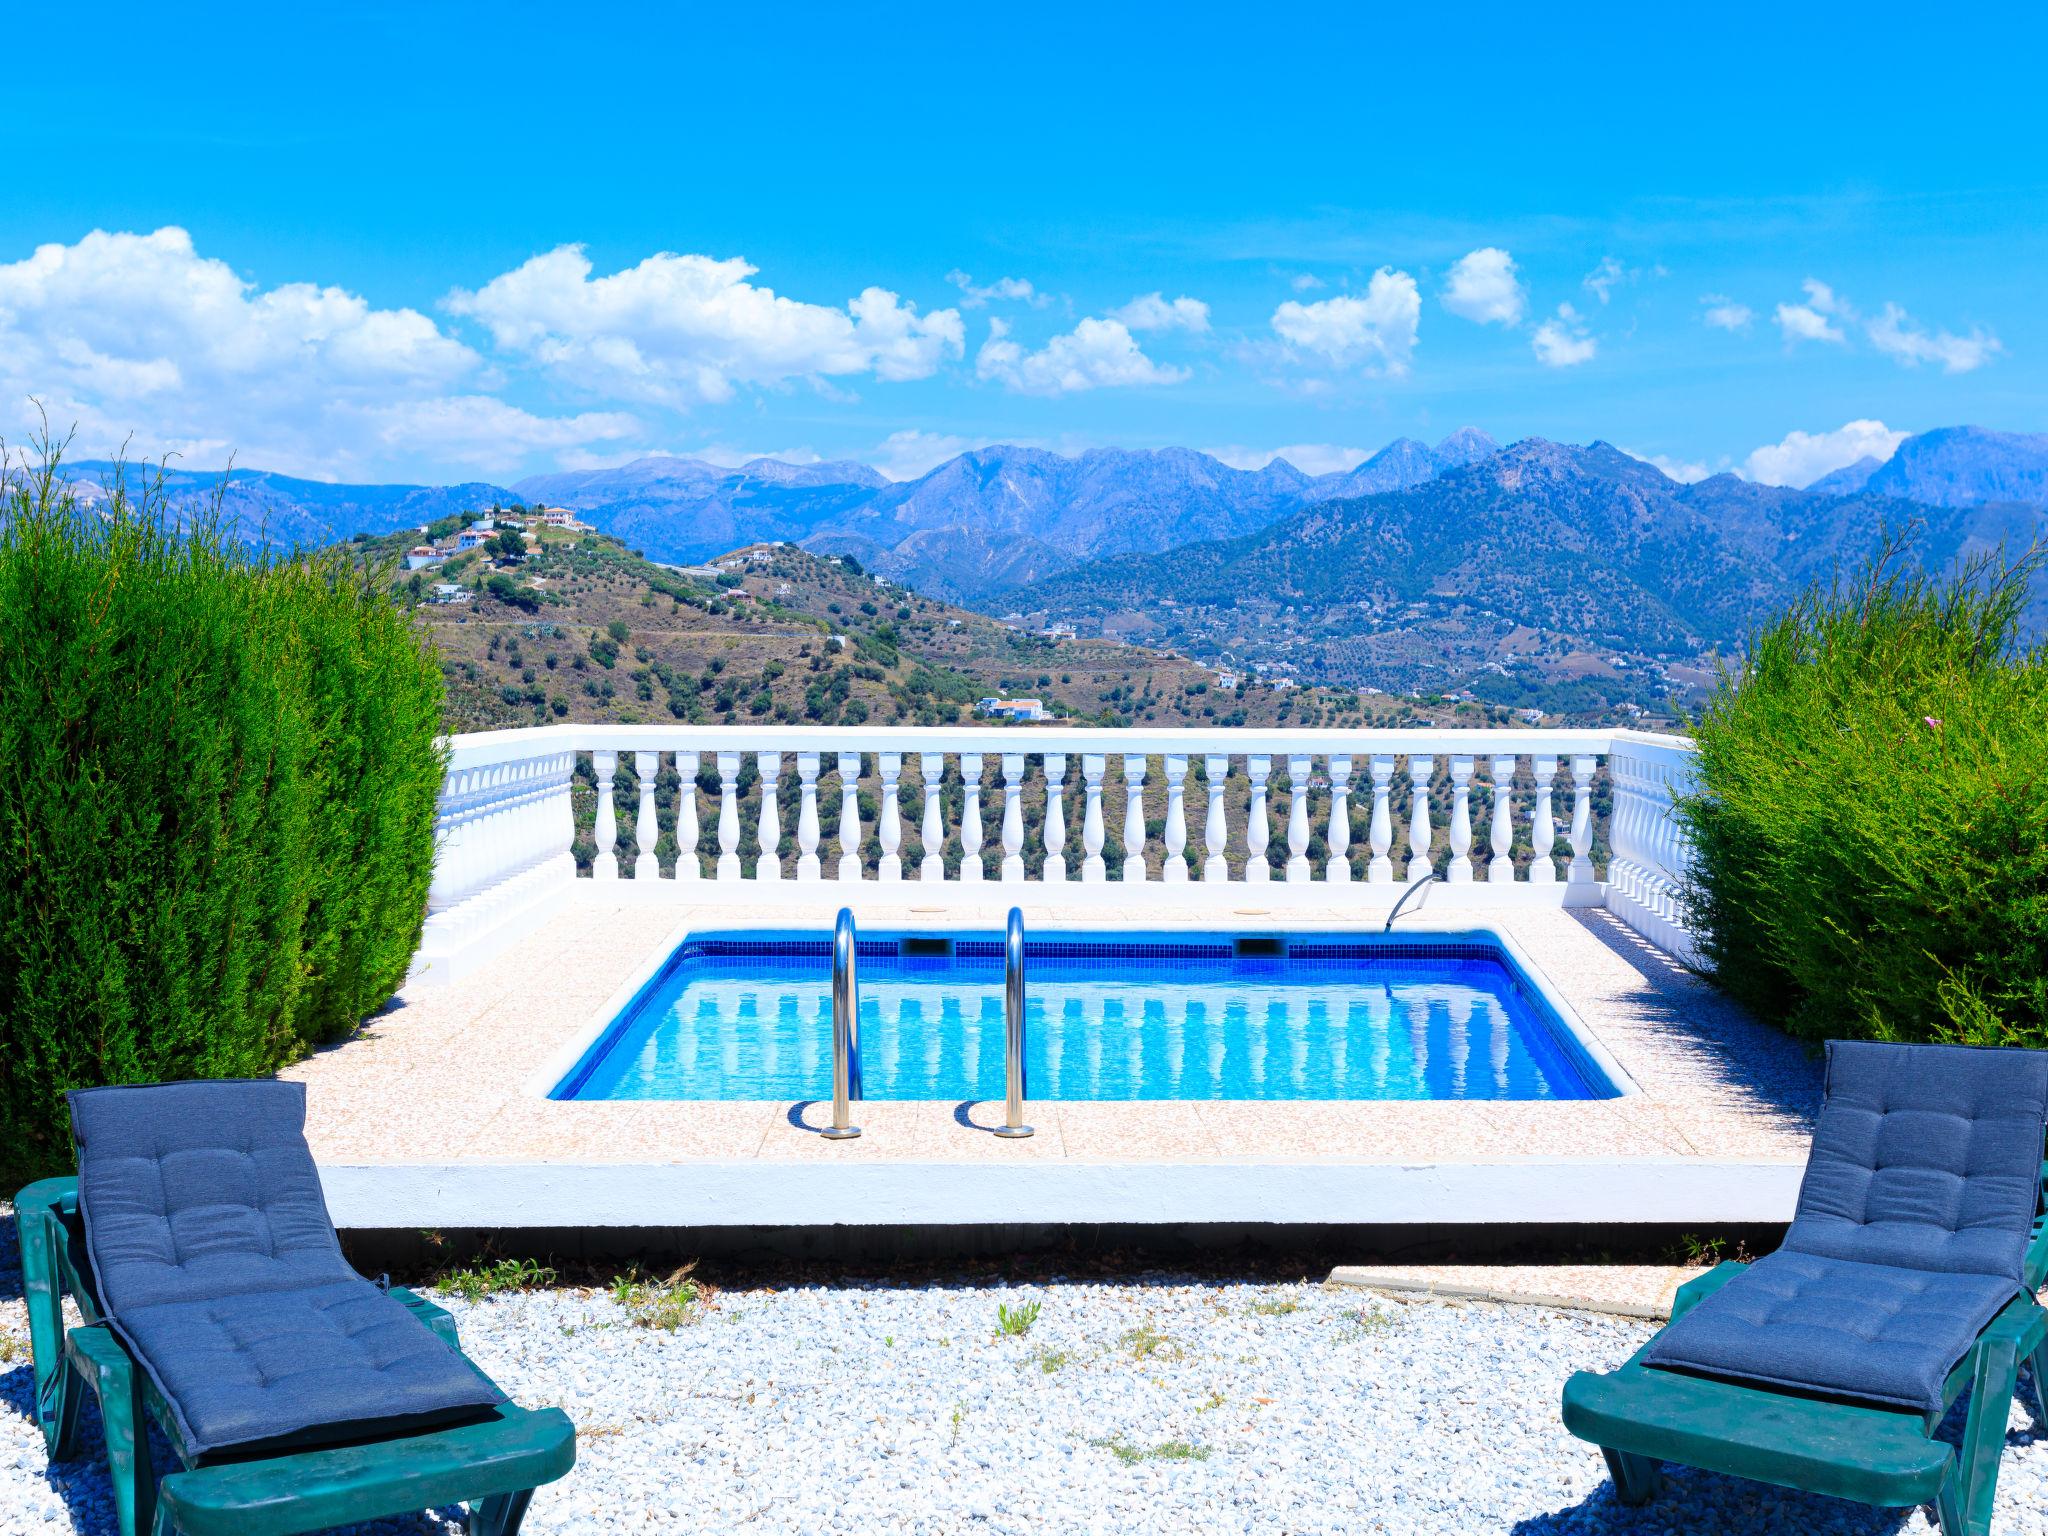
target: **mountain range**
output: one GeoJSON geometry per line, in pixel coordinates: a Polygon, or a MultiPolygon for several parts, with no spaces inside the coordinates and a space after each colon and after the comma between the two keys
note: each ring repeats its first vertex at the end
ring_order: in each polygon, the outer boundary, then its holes
{"type": "MultiPolygon", "coordinates": [[[[1916,557],[1933,567],[1986,548],[2022,549],[2040,534],[2042,508],[2022,503],[1949,504],[1903,500],[1878,488],[1876,473],[1848,495],[1758,485],[1726,473],[1686,486],[1604,442],[1581,448],[1528,438],[1487,458],[1400,490],[1311,506],[1246,536],[1097,561],[1011,593],[1018,610],[1099,632],[1292,671],[1304,680],[1415,688],[1482,673],[1540,683],[1571,674],[1686,661],[1741,641],[1750,626],[1815,580],[1866,557],[1888,530],[1911,534],[1916,557]]],[[[1919,484],[1934,482],[1939,464],[1960,465],[1959,447],[1938,445],[1931,463],[1908,464],[1919,484]]],[[[2037,589],[2034,621],[2048,614],[2048,592],[2037,589]]],[[[2007,485],[2015,472],[2005,468],[1980,483],[2007,485]]]]}

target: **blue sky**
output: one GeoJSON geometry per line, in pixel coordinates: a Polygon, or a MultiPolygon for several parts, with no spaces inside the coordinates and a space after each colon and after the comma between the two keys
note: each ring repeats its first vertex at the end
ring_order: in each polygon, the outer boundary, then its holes
{"type": "Polygon", "coordinates": [[[2036,104],[2048,11],[1983,7],[1937,27],[1904,8],[1598,9],[1549,20],[1512,8],[1249,11],[1242,7],[804,8],[577,13],[521,7],[210,8],[204,25],[120,5],[14,18],[0,130],[10,176],[0,204],[0,432],[19,443],[35,394],[92,454],[132,434],[135,449],[340,478],[498,478],[661,451],[861,458],[902,476],[976,442],[1201,447],[1253,465],[1279,449],[1312,470],[1338,466],[1403,434],[1433,438],[1469,422],[1500,437],[1604,438],[1688,473],[1727,466],[1793,482],[1937,424],[2048,430],[2048,140],[2036,104]]]}

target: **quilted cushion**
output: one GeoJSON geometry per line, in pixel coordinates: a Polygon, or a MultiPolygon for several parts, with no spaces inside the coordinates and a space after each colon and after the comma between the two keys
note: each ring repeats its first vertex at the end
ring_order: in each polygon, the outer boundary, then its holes
{"type": "Polygon", "coordinates": [[[1783,1246],[1804,1253],[1926,1270],[2003,1275],[2019,1285],[2030,1223],[2036,1211],[2048,1108],[2048,1052],[1833,1041],[1828,1048],[1825,1094],[1792,1226],[1783,1246]]]}
{"type": "Polygon", "coordinates": [[[2014,1296],[2014,1287],[2000,1277],[1922,1272],[1780,1250],[1759,1261],[1662,1332],[1645,1358],[1648,1364],[1938,1413],[1945,1379],[1985,1325],[2014,1296]]]}
{"type": "Polygon", "coordinates": [[[2048,1052],[1831,1041],[1824,1098],[1793,1222],[1779,1251],[1749,1268],[1661,1333],[1644,1357],[1652,1365],[1939,1413],[1945,1379],[1986,1323],[2020,1291],[2026,1243],[2039,1196],[2044,1130],[2048,1130],[2048,1052]]]}
{"type": "Polygon", "coordinates": [[[351,1438],[479,1413],[504,1397],[403,1306],[354,1273],[341,1253],[304,1134],[305,1086],[268,1080],[199,1082],[80,1090],[69,1094],[88,1248],[109,1319],[163,1394],[188,1460],[278,1441],[351,1438]]]}
{"type": "Polygon", "coordinates": [[[172,1302],[128,1312],[118,1318],[125,1338],[148,1363],[177,1419],[180,1437],[201,1458],[229,1448],[242,1455],[285,1444],[296,1447],[408,1432],[474,1417],[504,1399],[491,1384],[388,1294],[355,1277],[313,1288],[201,1301],[172,1302]]]}

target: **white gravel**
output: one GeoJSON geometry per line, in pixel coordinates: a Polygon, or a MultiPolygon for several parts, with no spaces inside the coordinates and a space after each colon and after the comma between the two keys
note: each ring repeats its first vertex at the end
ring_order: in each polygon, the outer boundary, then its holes
{"type": "MultiPolygon", "coordinates": [[[[538,1496],[525,1529],[535,1532],[986,1533],[1387,1532],[1874,1533],[1928,1529],[1923,1513],[1882,1512],[1676,1468],[1661,1499],[1637,1511],[1616,1505],[1598,1454],[1559,1426],[1558,1389],[1572,1368],[1618,1363],[1650,1332],[1644,1323],[1536,1308],[1393,1300],[1313,1284],[1223,1283],[1155,1275],[1122,1282],[804,1286],[728,1290],[674,1334],[634,1327],[605,1292],[566,1288],[451,1305],[470,1353],[520,1402],[562,1404],[580,1427],[577,1469],[538,1496]],[[998,1335],[998,1306],[1037,1301],[1043,1311],[1023,1338],[998,1335]]],[[[87,1461],[51,1471],[27,1417],[26,1335],[10,1222],[0,1245],[0,1328],[20,1353],[0,1363],[0,1532],[113,1531],[95,1429],[87,1461]]],[[[2031,1437],[2015,1404],[1994,1529],[2001,1533],[2048,1533],[2048,1441],[2031,1437]]],[[[440,1517],[381,1523],[379,1532],[447,1530],[440,1517]]]]}

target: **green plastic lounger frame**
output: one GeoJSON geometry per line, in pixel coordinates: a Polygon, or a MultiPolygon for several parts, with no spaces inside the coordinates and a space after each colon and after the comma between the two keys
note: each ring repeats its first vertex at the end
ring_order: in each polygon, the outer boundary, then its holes
{"type": "Polygon", "coordinates": [[[285,1536],[464,1502],[478,1536],[515,1536],[536,1487],[564,1476],[575,1462],[575,1427],[561,1410],[517,1407],[460,1350],[452,1316],[418,1296],[364,1282],[342,1258],[303,1136],[303,1087],[262,1081],[97,1089],[70,1095],[81,1178],[45,1180],[21,1191],[16,1209],[33,1355],[36,1417],[53,1461],[75,1458],[83,1393],[98,1395],[118,1523],[124,1536],[285,1536]],[[153,1420],[182,1465],[158,1481],[149,1449],[153,1420]],[[66,1329],[65,1296],[75,1301],[82,1323],[66,1329]]]}
{"type": "MultiPolygon", "coordinates": [[[[2048,1280],[2048,1171],[2037,1145],[2019,1178],[2036,1214],[2011,1234],[2024,1247],[2007,1296],[1948,1368],[1913,1406],[1838,1391],[1802,1390],[1788,1382],[1742,1381],[1659,1364],[1660,1350],[1690,1316],[1695,1335],[1702,1305],[1753,1270],[1750,1265],[1726,1262],[1684,1286],[1676,1296],[1671,1323],[1616,1371],[1573,1374],[1563,1391],[1563,1421],[1570,1433],[1601,1447],[1622,1503],[1643,1504],[1661,1489],[1661,1461],[1890,1508],[1933,1505],[1945,1536],[1987,1536],[2010,1408],[2023,1364],[2032,1361],[2029,1407],[2039,1430],[2048,1430],[2048,1319],[2034,1295],[2048,1280]],[[1935,1435],[1942,1420],[1967,1387],[1971,1393],[1959,1449],[1935,1435]]],[[[1829,1110],[1825,1108],[1788,1248],[1813,1204],[1829,1110]]],[[[1766,1284],[1755,1332],[1768,1340],[1772,1309],[1780,1305],[1766,1284]]],[[[1842,1050],[1837,1044],[1830,1057],[1830,1101],[1842,1050]]],[[[1891,1050],[1956,1050],[1948,1047],[1879,1047],[1891,1050]]],[[[1908,1271],[1907,1285],[1928,1279],[1908,1271]]]]}

